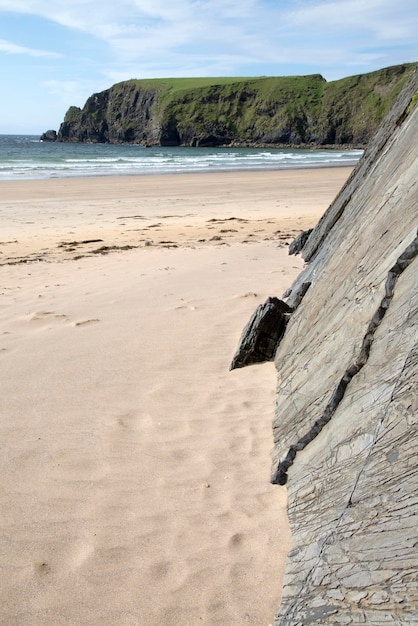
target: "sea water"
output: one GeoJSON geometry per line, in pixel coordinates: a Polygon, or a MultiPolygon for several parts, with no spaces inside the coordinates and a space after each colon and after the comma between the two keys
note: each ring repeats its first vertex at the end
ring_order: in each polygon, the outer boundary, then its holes
{"type": "Polygon", "coordinates": [[[315,149],[233,148],[149,147],[130,144],[103,144],[79,143],[41,142],[38,136],[16,135],[0,135],[0,180],[8,180],[120,175],[141,175],[179,173],[266,170],[342,166],[354,166],[362,154],[361,150],[315,149]]]}

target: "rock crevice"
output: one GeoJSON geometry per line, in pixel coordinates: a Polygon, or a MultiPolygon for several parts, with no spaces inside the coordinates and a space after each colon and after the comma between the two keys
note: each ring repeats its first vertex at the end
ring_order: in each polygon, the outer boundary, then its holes
{"type": "Polygon", "coordinates": [[[346,370],[337,385],[322,415],[302,438],[296,443],[291,445],[285,457],[279,462],[278,466],[271,479],[272,484],[285,485],[288,479],[287,472],[293,463],[298,452],[302,450],[312,441],[316,438],[323,428],[331,419],[342,400],[346,390],[351,381],[367,363],[372,345],[375,333],[387,311],[394,294],[396,282],[400,275],[409,265],[418,254],[418,235],[398,259],[394,266],[389,270],[385,286],[385,294],[380,303],[369,324],[361,346],[360,352],[357,358],[346,370]]]}

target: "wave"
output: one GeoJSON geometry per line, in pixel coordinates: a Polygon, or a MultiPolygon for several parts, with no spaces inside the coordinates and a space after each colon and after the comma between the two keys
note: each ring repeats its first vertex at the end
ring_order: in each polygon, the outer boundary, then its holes
{"type": "Polygon", "coordinates": [[[136,145],[84,144],[49,143],[41,142],[32,136],[0,136],[0,179],[23,179],[92,176],[161,174],[211,171],[215,172],[230,171],[272,169],[289,169],[313,167],[354,166],[362,154],[361,150],[314,149],[208,148],[160,147],[146,148],[136,145]]]}

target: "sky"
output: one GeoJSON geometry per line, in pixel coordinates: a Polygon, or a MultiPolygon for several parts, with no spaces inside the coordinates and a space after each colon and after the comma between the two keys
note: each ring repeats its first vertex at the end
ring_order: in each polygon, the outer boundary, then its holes
{"type": "Polygon", "coordinates": [[[0,0],[0,134],[40,134],[48,129],[58,129],[70,105],[82,107],[91,94],[105,90],[117,82],[133,78],[213,76],[278,76],[320,73],[329,81],[402,63],[418,61],[418,0],[0,0]]]}

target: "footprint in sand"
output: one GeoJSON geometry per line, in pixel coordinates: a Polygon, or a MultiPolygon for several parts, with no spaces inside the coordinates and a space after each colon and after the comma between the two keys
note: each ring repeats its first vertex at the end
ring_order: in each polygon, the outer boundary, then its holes
{"type": "Polygon", "coordinates": [[[229,540],[229,545],[234,548],[236,548],[240,546],[242,544],[243,540],[243,535],[240,533],[234,533],[229,540]]]}
{"type": "Polygon", "coordinates": [[[49,574],[51,570],[51,568],[47,562],[35,562],[33,563],[34,571],[40,576],[45,576],[49,574]]]}
{"type": "Polygon", "coordinates": [[[150,578],[154,578],[158,580],[162,578],[167,577],[171,568],[171,562],[164,560],[152,564],[149,568],[149,572],[150,578]]]}

